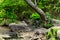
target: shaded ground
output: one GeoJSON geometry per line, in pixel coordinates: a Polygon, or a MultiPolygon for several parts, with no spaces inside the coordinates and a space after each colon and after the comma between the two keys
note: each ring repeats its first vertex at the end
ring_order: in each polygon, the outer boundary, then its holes
{"type": "MultiPolygon", "coordinates": [[[[10,34],[10,29],[8,27],[2,27],[0,26],[0,39],[3,40],[3,38],[7,38],[7,40],[47,40],[44,34],[48,30],[44,28],[39,28],[32,31],[27,31],[26,33],[25,30],[23,32],[17,32],[18,35],[17,35],[19,38],[10,38],[9,34],[10,34]],[[2,37],[4,37],[2,38],[2,37]],[[10,39],[9,38],[10,38],[10,39]]],[[[60,26],[60,20],[55,20],[55,19],[53,19],[54,26],[58,27],[57,26],[60,26]]],[[[33,28],[32,29],[33,29],[33,28]]],[[[23,29],[22,29],[23,30],[23,29]]]]}
{"type": "Polygon", "coordinates": [[[14,39],[16,38],[11,38],[9,39],[10,35],[9,37],[9,33],[10,29],[4,27],[0,27],[0,31],[1,29],[0,33],[1,37],[6,38],[7,38],[7,40],[21,40],[19,39],[24,40],[36,40],[34,39],[38,40],[45,39],[43,40],[47,39],[43,37],[45,36],[40,32],[44,31],[42,27],[42,29],[37,29],[33,31],[29,32],[24,32],[18,33],[18,38],[14,39]],[[40,30],[40,31],[39,32],[39,30],[40,30]]]}

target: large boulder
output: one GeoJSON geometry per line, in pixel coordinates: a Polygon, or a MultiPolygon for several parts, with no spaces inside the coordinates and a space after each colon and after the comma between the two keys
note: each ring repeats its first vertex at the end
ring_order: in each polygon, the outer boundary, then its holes
{"type": "Polygon", "coordinates": [[[9,24],[10,30],[11,28],[11,33],[12,35],[10,36],[16,35],[14,36],[20,35],[21,32],[31,31],[30,30],[28,27],[28,24],[24,22],[26,21],[21,21],[23,22],[16,23],[18,24],[14,23],[9,24]]]}
{"type": "Polygon", "coordinates": [[[18,24],[14,23],[9,24],[9,26],[12,30],[13,31],[24,30],[28,29],[27,26],[28,26],[26,22],[25,24],[25,21],[21,21],[23,22],[19,22],[18,24]]]}

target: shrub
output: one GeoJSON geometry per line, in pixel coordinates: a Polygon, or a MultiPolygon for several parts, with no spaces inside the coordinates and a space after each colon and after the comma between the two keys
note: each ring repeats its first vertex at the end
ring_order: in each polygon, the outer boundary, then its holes
{"type": "Polygon", "coordinates": [[[51,18],[51,14],[48,13],[50,12],[46,12],[46,23],[45,23],[41,25],[45,28],[49,28],[53,26],[53,24],[51,18]]]}
{"type": "Polygon", "coordinates": [[[40,20],[40,15],[36,13],[33,13],[30,17],[31,19],[36,20],[40,20]]]}
{"type": "Polygon", "coordinates": [[[57,40],[57,32],[60,28],[56,28],[52,27],[54,28],[50,28],[46,34],[46,37],[50,39],[51,40],[57,40]]]}

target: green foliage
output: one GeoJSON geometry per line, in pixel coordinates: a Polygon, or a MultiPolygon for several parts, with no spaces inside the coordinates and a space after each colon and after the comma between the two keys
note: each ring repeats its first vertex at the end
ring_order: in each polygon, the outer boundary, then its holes
{"type": "Polygon", "coordinates": [[[24,0],[3,0],[2,2],[1,0],[0,7],[10,6],[19,5],[25,6],[27,5],[23,3],[25,3],[24,0]]]}
{"type": "MultiPolygon", "coordinates": [[[[39,14],[35,13],[35,11],[32,10],[25,2],[24,0],[0,0],[0,16],[1,17],[0,20],[8,19],[12,21],[19,19],[20,20],[28,19],[29,18],[33,19],[33,22],[34,20],[40,20],[41,18],[40,18],[39,14]],[[32,13],[33,13],[33,14],[32,13]],[[31,15],[32,14],[32,15],[31,15]]],[[[53,14],[52,13],[56,13],[56,12],[59,13],[60,12],[60,6],[59,5],[60,4],[60,0],[39,0],[38,4],[39,8],[41,8],[46,13],[47,19],[48,22],[46,24],[44,24],[46,26],[46,25],[50,27],[52,26],[51,19],[50,17],[51,17],[49,13],[53,14]],[[48,25],[47,24],[48,24],[48,25]]],[[[34,1],[34,0],[31,1],[34,1]]]]}
{"type": "Polygon", "coordinates": [[[41,21],[40,15],[36,13],[33,13],[30,15],[30,19],[32,19],[32,23],[34,24],[31,24],[35,26],[36,29],[39,25],[40,27],[41,21]]]}
{"type": "MultiPolygon", "coordinates": [[[[18,19],[19,16],[17,14],[21,15],[20,14],[24,11],[24,7],[28,6],[27,5],[24,0],[0,0],[0,22],[4,21],[5,20],[9,20],[7,21],[13,22],[18,19]],[[22,6],[23,9],[21,9],[22,6]],[[18,11],[21,10],[23,11],[18,11]],[[21,13],[20,13],[20,12],[21,12],[21,13]]],[[[24,15],[23,14],[23,16],[24,16],[24,15]]]]}
{"type": "Polygon", "coordinates": [[[40,15],[36,13],[34,13],[29,17],[34,20],[39,20],[40,19],[40,15]]]}
{"type": "Polygon", "coordinates": [[[53,26],[52,19],[51,21],[52,17],[51,19],[51,14],[48,13],[50,12],[46,12],[46,23],[45,23],[41,25],[45,28],[49,28],[53,26]]]}
{"type": "Polygon", "coordinates": [[[1,10],[0,11],[0,18],[3,18],[5,16],[4,12],[5,14],[5,10],[3,9],[1,10]]]}
{"type": "Polygon", "coordinates": [[[55,37],[51,37],[50,40],[56,40],[56,38],[55,37]]]}
{"type": "Polygon", "coordinates": [[[39,8],[40,8],[45,12],[49,12],[49,13],[53,15],[50,17],[57,18],[58,18],[60,13],[60,7],[59,3],[60,5],[60,0],[40,0],[38,4],[39,8]]]}
{"type": "Polygon", "coordinates": [[[30,16],[33,12],[34,13],[32,9],[31,11],[31,9],[27,4],[27,2],[26,4],[24,0],[0,0],[0,23],[3,23],[1,24],[5,23],[6,20],[9,20],[6,22],[10,22],[10,23],[15,21],[18,20],[22,20],[30,18],[30,16]],[[28,8],[29,8],[29,9],[28,10],[28,8]]]}
{"type": "Polygon", "coordinates": [[[47,28],[47,29],[53,26],[53,24],[46,23],[42,25],[44,27],[42,28],[47,28]]]}
{"type": "Polygon", "coordinates": [[[29,10],[27,11],[23,11],[21,15],[22,15],[23,19],[25,18],[28,19],[31,17],[29,16],[33,13],[29,10]]]}
{"type": "Polygon", "coordinates": [[[49,30],[48,31],[46,35],[47,38],[50,38],[50,40],[57,40],[57,32],[60,28],[52,28],[49,30]]]}

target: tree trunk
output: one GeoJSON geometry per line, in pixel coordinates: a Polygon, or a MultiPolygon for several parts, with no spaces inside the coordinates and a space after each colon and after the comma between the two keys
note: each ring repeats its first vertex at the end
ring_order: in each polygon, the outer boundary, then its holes
{"type": "Polygon", "coordinates": [[[31,7],[33,8],[31,9],[33,9],[40,15],[42,22],[46,22],[46,17],[44,12],[39,8],[30,0],[25,0],[27,4],[31,7]]]}

